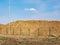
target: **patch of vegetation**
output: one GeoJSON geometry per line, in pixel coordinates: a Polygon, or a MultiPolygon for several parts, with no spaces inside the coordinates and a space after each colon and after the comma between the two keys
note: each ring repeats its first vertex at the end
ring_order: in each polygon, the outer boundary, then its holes
{"type": "Polygon", "coordinates": [[[3,42],[2,44],[0,41],[1,45],[60,45],[60,41],[59,38],[54,37],[56,38],[48,38],[50,37],[46,38],[40,38],[39,40],[35,40],[35,39],[30,40],[26,38],[22,39],[24,41],[19,41],[21,40],[17,41],[17,39],[10,38],[0,37],[0,40],[4,41],[3,42]],[[33,40],[34,40],[34,41],[33,42],[33,40]]]}

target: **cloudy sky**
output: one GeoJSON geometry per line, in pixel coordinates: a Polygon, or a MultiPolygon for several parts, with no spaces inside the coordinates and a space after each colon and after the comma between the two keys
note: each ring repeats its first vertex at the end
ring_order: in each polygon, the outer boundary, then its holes
{"type": "Polygon", "coordinates": [[[23,20],[60,20],[60,0],[0,0],[0,23],[4,24],[10,22],[10,21],[23,20]]]}

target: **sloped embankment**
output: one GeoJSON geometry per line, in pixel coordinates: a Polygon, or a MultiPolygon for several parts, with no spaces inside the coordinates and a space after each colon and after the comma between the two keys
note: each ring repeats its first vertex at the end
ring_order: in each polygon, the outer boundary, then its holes
{"type": "Polygon", "coordinates": [[[30,20],[26,21],[21,21],[11,22],[8,24],[4,25],[0,25],[0,34],[3,34],[8,35],[9,33],[10,32],[10,35],[16,35],[23,36],[36,37],[47,37],[49,35],[59,36],[60,34],[60,21],[47,21],[33,20],[30,20]],[[8,31],[9,29],[10,31],[8,31]]]}

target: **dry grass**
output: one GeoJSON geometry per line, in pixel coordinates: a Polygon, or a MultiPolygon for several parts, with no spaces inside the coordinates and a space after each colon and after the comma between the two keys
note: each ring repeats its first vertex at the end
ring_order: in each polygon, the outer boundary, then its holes
{"type": "Polygon", "coordinates": [[[58,38],[41,38],[37,40],[38,39],[28,38],[30,39],[24,38],[23,40],[23,38],[19,40],[20,39],[8,38],[4,37],[0,37],[0,45],[60,45],[60,39],[58,38]]]}

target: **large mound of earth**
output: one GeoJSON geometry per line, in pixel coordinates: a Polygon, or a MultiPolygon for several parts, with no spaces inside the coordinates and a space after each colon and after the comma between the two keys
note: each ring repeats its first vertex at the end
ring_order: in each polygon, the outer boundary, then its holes
{"type": "Polygon", "coordinates": [[[3,25],[5,24],[0,24],[0,34],[8,35],[10,32],[10,35],[15,35],[24,36],[37,37],[37,36],[42,37],[40,36],[44,37],[48,37],[46,36],[51,35],[57,36],[60,35],[60,21],[48,21],[34,20],[30,20],[24,21],[18,20],[20,21],[11,22],[7,24],[3,25]]]}

